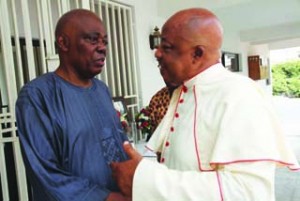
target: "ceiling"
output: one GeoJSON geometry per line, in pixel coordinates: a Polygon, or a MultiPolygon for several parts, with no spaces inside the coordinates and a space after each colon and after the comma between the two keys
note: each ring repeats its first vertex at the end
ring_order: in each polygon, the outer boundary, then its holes
{"type": "Polygon", "coordinates": [[[178,10],[191,7],[203,7],[212,10],[219,18],[224,26],[224,30],[233,30],[239,33],[241,41],[257,44],[268,43],[281,40],[300,38],[300,0],[183,0],[164,0],[162,1],[158,0],[158,15],[164,18],[167,18],[178,10]]]}

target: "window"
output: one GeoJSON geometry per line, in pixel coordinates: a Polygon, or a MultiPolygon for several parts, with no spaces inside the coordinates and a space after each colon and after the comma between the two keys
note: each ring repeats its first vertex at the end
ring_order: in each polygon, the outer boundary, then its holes
{"type": "Polygon", "coordinates": [[[97,1],[92,1],[91,10],[100,16],[104,23],[109,37],[108,53],[106,60],[106,65],[102,72],[98,77],[106,83],[111,90],[113,97],[124,97],[127,104],[129,118],[133,118],[138,109],[138,80],[135,54],[134,41],[134,35],[133,8],[129,6],[114,2],[105,0],[99,0],[97,1]]]}

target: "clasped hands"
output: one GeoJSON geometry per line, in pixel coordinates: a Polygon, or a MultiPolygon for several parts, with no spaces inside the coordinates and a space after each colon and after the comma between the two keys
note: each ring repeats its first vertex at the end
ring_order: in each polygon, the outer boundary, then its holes
{"type": "Polygon", "coordinates": [[[117,183],[121,191],[124,195],[128,197],[132,197],[132,193],[133,179],[135,171],[139,163],[142,159],[142,156],[132,147],[128,141],[125,141],[123,145],[124,149],[127,154],[129,158],[129,160],[122,162],[112,162],[110,165],[112,172],[113,177],[117,183]]]}

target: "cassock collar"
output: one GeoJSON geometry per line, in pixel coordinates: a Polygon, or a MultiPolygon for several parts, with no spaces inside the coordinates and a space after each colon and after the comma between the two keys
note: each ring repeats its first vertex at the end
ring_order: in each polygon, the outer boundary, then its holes
{"type": "Polygon", "coordinates": [[[185,87],[189,89],[194,86],[194,85],[199,83],[204,84],[208,84],[212,82],[216,76],[217,75],[220,73],[226,73],[226,71],[229,71],[224,68],[224,67],[221,63],[218,63],[211,66],[205,70],[188,80],[184,82],[183,87],[185,87]]]}

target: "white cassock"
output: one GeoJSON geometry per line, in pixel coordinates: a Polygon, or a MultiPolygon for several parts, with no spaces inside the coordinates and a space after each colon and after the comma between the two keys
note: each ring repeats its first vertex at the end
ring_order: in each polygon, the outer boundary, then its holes
{"type": "Polygon", "coordinates": [[[243,76],[228,71],[220,64],[216,64],[186,82],[180,87],[174,91],[167,114],[147,145],[147,147],[155,152],[162,152],[161,163],[143,159],[138,166],[135,173],[133,183],[133,201],[163,201],[167,200],[174,201],[219,201],[223,200],[238,201],[275,201],[274,183],[275,166],[287,166],[293,170],[300,169],[296,159],[288,146],[278,120],[268,98],[255,82],[243,76]]]}

